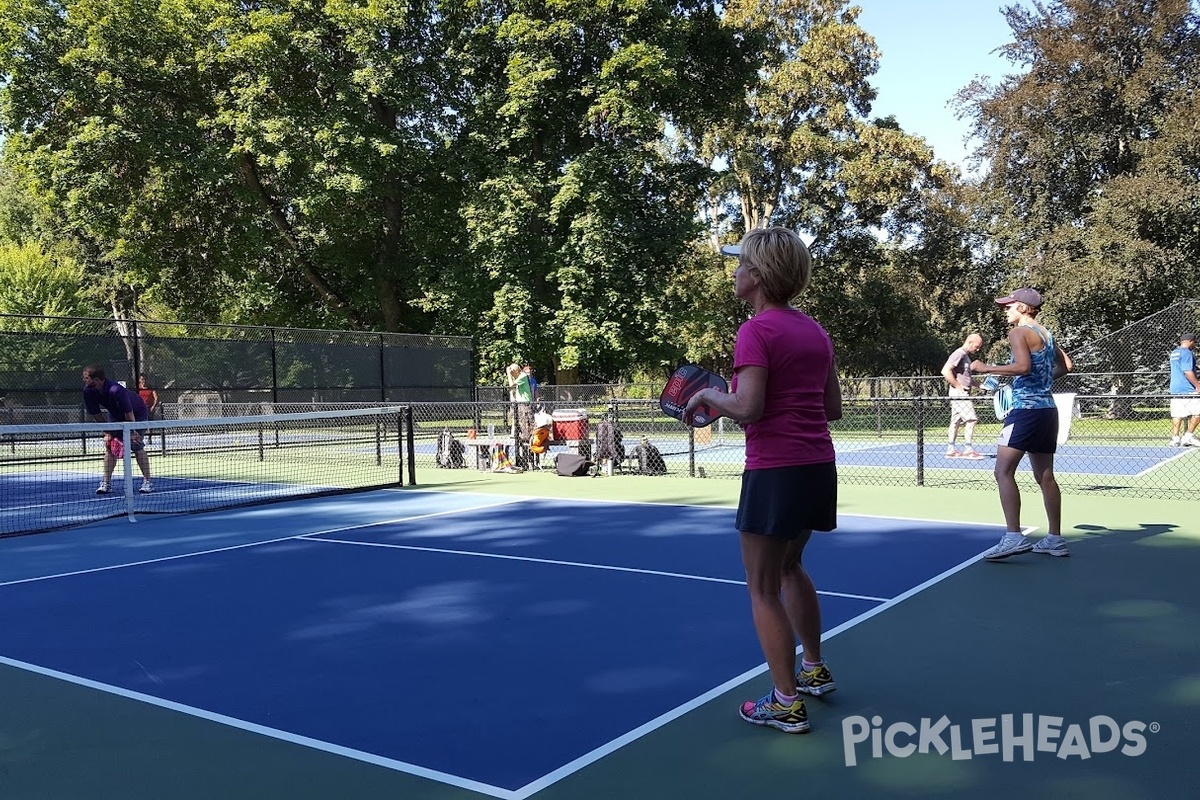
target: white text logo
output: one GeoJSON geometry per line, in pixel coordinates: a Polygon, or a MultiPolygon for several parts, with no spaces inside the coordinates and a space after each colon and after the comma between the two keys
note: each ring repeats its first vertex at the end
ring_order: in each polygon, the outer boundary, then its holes
{"type": "Polygon", "coordinates": [[[966,760],[978,756],[1000,754],[1005,762],[1014,761],[1019,753],[1022,760],[1033,761],[1036,753],[1052,754],[1061,759],[1076,757],[1086,760],[1094,755],[1115,752],[1131,757],[1142,755],[1147,747],[1146,733],[1158,733],[1159,723],[1127,722],[1122,725],[1107,715],[1092,716],[1086,723],[1064,724],[1064,717],[1028,714],[1018,716],[1009,714],[994,718],[972,719],[966,727],[952,723],[945,715],[936,720],[923,717],[918,725],[898,721],[884,727],[882,717],[875,716],[870,719],[857,715],[845,718],[842,723],[845,762],[848,767],[856,765],[860,756],[858,746],[868,742],[863,754],[869,749],[871,758],[882,758],[885,754],[901,758],[917,753],[949,754],[953,760],[966,760]]]}

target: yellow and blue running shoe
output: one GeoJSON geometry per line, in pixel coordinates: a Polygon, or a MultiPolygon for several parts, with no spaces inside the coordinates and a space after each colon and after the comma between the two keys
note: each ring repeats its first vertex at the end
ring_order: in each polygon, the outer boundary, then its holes
{"type": "Polygon", "coordinates": [[[742,719],[752,724],[772,727],[787,733],[799,734],[808,732],[810,727],[804,700],[798,697],[791,705],[784,705],[778,701],[773,688],[767,695],[756,702],[748,701],[741,706],[739,713],[742,719]]]}
{"type": "Polygon", "coordinates": [[[808,670],[801,668],[796,674],[797,687],[799,692],[813,696],[819,696],[830,693],[836,690],[836,685],[828,668],[825,664],[821,663],[808,670]]]}

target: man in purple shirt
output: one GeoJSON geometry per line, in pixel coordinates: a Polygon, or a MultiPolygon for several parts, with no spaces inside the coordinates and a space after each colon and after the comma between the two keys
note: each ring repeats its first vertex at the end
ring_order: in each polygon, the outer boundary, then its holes
{"type": "MultiPolygon", "coordinates": [[[[85,410],[96,422],[132,422],[149,420],[147,407],[138,394],[107,378],[102,367],[92,364],[83,369],[83,398],[85,410]],[[106,420],[102,408],[108,412],[106,420]]],[[[120,431],[104,433],[105,453],[104,474],[96,493],[103,495],[111,492],[111,478],[120,453],[121,437],[120,431]]],[[[131,449],[144,479],[139,489],[142,494],[153,491],[149,462],[142,440],[143,431],[133,430],[131,434],[131,449]]]]}

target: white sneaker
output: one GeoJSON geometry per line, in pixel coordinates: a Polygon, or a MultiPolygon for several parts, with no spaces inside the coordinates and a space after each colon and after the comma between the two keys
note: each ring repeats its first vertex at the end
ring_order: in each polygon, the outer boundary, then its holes
{"type": "Polygon", "coordinates": [[[961,458],[969,460],[981,460],[985,457],[970,445],[966,445],[960,455],[961,458]]]}
{"type": "Polygon", "coordinates": [[[959,451],[952,445],[947,447],[945,454],[945,458],[955,458],[960,457],[959,451]]]}
{"type": "Polygon", "coordinates": [[[1040,554],[1044,554],[1057,557],[1065,557],[1070,555],[1064,539],[1060,536],[1047,536],[1037,542],[1032,548],[1032,552],[1040,554]]]}
{"type": "Polygon", "coordinates": [[[1001,560],[1012,556],[1029,552],[1033,549],[1033,544],[1021,533],[1006,533],[996,545],[985,553],[985,559],[994,561],[1001,560]]]}
{"type": "Polygon", "coordinates": [[[106,481],[102,481],[94,492],[98,495],[110,494],[112,490],[110,482],[106,481]]]}
{"type": "Polygon", "coordinates": [[[1200,444],[1195,439],[1192,434],[1188,433],[1183,436],[1180,441],[1180,446],[1200,446],[1200,444]]]}
{"type": "Polygon", "coordinates": [[[152,482],[149,479],[144,480],[139,488],[139,493],[146,494],[151,493],[153,490],[152,482]]]}
{"type": "Polygon", "coordinates": [[[1180,446],[1181,440],[1179,436],[1175,436],[1170,439],[1169,445],[1173,447],[1180,446]]]}

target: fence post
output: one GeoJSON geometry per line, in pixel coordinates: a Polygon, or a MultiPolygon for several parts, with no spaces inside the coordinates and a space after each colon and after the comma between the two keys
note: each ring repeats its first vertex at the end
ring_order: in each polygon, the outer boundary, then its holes
{"type": "Polygon", "coordinates": [[[141,364],[141,356],[142,346],[140,329],[136,319],[130,321],[133,343],[133,367],[132,384],[136,391],[138,384],[138,378],[143,372],[141,364]]]}
{"type": "Polygon", "coordinates": [[[925,486],[925,461],[924,457],[925,441],[925,405],[923,395],[918,393],[914,396],[915,410],[916,440],[917,451],[916,456],[917,469],[916,480],[918,486],[925,486]]]}
{"type": "Polygon", "coordinates": [[[695,477],[696,470],[695,465],[695,428],[689,425],[688,428],[688,463],[689,477],[695,477]]]}
{"type": "Polygon", "coordinates": [[[415,455],[414,434],[413,411],[412,406],[410,405],[405,407],[402,416],[407,443],[409,486],[416,485],[415,472],[415,455]]]}
{"type": "Polygon", "coordinates": [[[875,411],[877,431],[877,438],[882,438],[883,430],[883,405],[881,395],[881,379],[877,378],[870,378],[869,383],[871,400],[875,411]]]}
{"type": "Polygon", "coordinates": [[[271,388],[272,402],[273,406],[278,404],[278,386],[277,361],[277,352],[276,331],[273,326],[270,330],[271,360],[271,388]]]}
{"type": "Polygon", "coordinates": [[[384,336],[381,332],[378,336],[379,342],[379,370],[380,392],[380,402],[387,403],[387,387],[385,375],[385,349],[384,336]]]}

